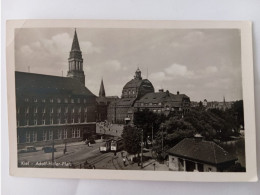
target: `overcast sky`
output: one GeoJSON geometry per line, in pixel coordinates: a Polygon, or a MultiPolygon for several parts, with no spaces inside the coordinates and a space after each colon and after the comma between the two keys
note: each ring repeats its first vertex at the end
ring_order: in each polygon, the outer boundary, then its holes
{"type": "MultiPolygon", "coordinates": [[[[135,70],[139,67],[142,72],[142,77],[150,80],[154,86],[156,91],[161,88],[168,90],[173,93],[177,92],[184,93],[190,97],[191,101],[197,101],[206,99],[210,101],[215,100],[222,101],[224,95],[227,101],[242,99],[241,58],[241,54],[240,31],[235,29],[214,30],[216,29],[207,30],[193,29],[194,30],[156,29],[93,29],[79,28],[77,32],[80,45],[83,54],[86,85],[94,94],[98,95],[101,79],[103,76],[106,93],[106,95],[114,95],[121,96],[121,92],[124,85],[134,76],[135,70]]],[[[27,72],[30,65],[30,72],[44,74],[62,76],[62,70],[65,77],[67,75],[68,67],[68,58],[72,43],[74,33],[74,29],[54,28],[38,29],[20,29],[16,30],[15,48],[15,59],[16,71],[27,72]]]]}

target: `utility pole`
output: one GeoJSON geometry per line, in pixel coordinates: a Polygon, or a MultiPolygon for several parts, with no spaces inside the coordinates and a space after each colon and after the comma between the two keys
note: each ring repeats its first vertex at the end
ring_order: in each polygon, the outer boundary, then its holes
{"type": "Polygon", "coordinates": [[[52,168],[54,168],[54,136],[52,131],[52,168]]]}
{"type": "Polygon", "coordinates": [[[141,168],[143,168],[143,129],[141,129],[142,134],[141,137],[141,168]]]}
{"type": "Polygon", "coordinates": [[[152,124],[152,147],[153,145],[153,122],[152,124]]]}
{"type": "Polygon", "coordinates": [[[164,126],[162,126],[162,153],[163,151],[163,143],[164,145],[163,140],[163,136],[164,130],[163,132],[164,126]]]}

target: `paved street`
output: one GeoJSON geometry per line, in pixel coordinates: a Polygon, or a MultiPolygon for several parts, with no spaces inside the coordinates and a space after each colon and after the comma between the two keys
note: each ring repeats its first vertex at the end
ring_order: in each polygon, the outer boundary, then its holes
{"type": "MultiPolygon", "coordinates": [[[[101,153],[100,154],[99,147],[102,143],[101,142],[93,144],[90,147],[83,142],[78,142],[76,143],[72,143],[67,145],[67,153],[63,155],[64,145],[55,145],[57,152],[54,153],[54,160],[56,167],[65,168],[73,167],[76,168],[91,168],[102,169],[125,170],[141,170],[140,166],[136,163],[132,163],[128,158],[124,166],[122,154],[121,152],[117,152],[116,157],[113,152],[101,153]]],[[[24,167],[32,167],[37,165],[37,167],[51,167],[52,157],[52,153],[45,153],[41,149],[41,147],[39,147],[36,152],[23,153],[19,153],[18,156],[19,163],[24,167]]],[[[144,170],[154,170],[154,168],[157,170],[168,170],[167,165],[160,164],[153,159],[144,162],[144,170]]],[[[150,153],[146,153],[143,155],[150,156],[150,153]]],[[[123,157],[127,153],[123,151],[123,157]]]]}

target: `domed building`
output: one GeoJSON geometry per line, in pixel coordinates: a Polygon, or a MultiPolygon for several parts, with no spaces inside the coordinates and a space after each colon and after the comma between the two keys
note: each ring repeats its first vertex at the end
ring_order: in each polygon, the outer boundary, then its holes
{"type": "Polygon", "coordinates": [[[141,72],[139,68],[138,68],[135,73],[135,74],[134,78],[127,83],[126,84],[123,88],[121,98],[111,103],[108,108],[108,113],[107,117],[109,122],[123,124],[128,122],[132,120],[133,119],[134,109],[134,103],[139,99],[145,95],[149,93],[153,93],[154,92],[154,88],[151,82],[147,79],[142,79],[141,72]]]}

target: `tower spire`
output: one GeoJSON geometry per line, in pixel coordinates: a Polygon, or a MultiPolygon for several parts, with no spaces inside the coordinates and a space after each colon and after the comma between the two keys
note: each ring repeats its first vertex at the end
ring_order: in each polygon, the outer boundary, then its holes
{"type": "Polygon", "coordinates": [[[83,69],[83,62],[82,53],[80,49],[77,33],[76,29],[75,28],[74,36],[70,53],[68,61],[69,65],[69,68],[67,76],[70,77],[77,79],[82,83],[85,85],[85,77],[83,69]]]}
{"type": "Polygon", "coordinates": [[[71,49],[71,51],[80,51],[80,48],[78,40],[76,28],[75,28],[73,41],[71,49]]]}
{"type": "Polygon", "coordinates": [[[99,92],[99,97],[105,97],[105,90],[103,82],[103,78],[102,78],[99,92]]]}

